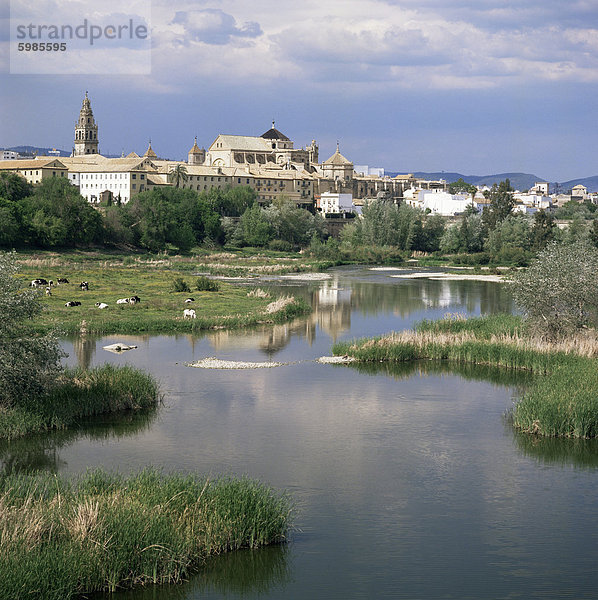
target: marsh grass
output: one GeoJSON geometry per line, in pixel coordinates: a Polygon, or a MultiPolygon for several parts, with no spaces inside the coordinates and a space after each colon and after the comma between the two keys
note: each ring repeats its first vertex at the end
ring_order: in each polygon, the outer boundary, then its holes
{"type": "Polygon", "coordinates": [[[152,583],[178,583],[203,564],[208,556],[242,548],[253,548],[286,541],[293,510],[289,497],[248,478],[222,478],[213,480],[175,474],[166,476],[154,470],[147,470],[129,478],[100,471],[90,472],[76,480],[70,481],[49,474],[8,476],[0,480],[0,597],[15,599],[37,597],[51,600],[71,598],[79,594],[114,590],[152,583]]]}
{"type": "Polygon", "coordinates": [[[351,356],[361,361],[391,361],[395,362],[428,360],[449,361],[459,364],[467,363],[528,370],[536,376],[514,407],[509,417],[514,426],[522,432],[553,437],[567,437],[586,438],[598,437],[598,372],[596,361],[598,354],[598,338],[595,331],[588,331],[574,337],[554,343],[549,343],[527,335],[520,317],[501,315],[468,319],[451,316],[436,322],[425,321],[416,326],[415,331],[396,332],[377,338],[338,343],[333,346],[333,354],[351,356]]]}
{"type": "Polygon", "coordinates": [[[149,375],[129,366],[116,366],[107,364],[90,370],[78,369],[67,369],[54,386],[41,396],[22,398],[15,406],[0,411],[0,437],[11,439],[28,434],[54,429],[62,429],[74,426],[91,417],[103,414],[150,411],[158,405],[161,399],[158,383],[149,375]]]}

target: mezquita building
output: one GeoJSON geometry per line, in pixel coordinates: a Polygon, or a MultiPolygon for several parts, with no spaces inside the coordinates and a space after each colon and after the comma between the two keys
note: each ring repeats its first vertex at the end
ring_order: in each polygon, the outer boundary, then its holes
{"type": "Polygon", "coordinates": [[[16,172],[32,183],[37,183],[48,177],[64,177],[79,188],[82,196],[93,204],[108,200],[126,203],[137,193],[162,187],[174,185],[171,174],[178,165],[184,166],[186,177],[179,181],[179,187],[202,192],[214,188],[248,186],[252,188],[261,204],[267,204],[282,196],[311,211],[321,210],[320,199],[322,194],[332,197],[340,194],[351,195],[355,204],[362,204],[365,199],[385,198],[397,202],[401,201],[405,190],[414,187],[416,180],[413,176],[400,175],[394,178],[359,174],[355,172],[353,163],[342,155],[338,144],[335,152],[330,158],[319,163],[319,147],[314,139],[305,148],[295,148],[295,143],[273,125],[262,136],[218,135],[207,150],[199,147],[196,138],[188,153],[186,162],[161,159],[150,143],[142,157],[134,152],[120,158],[108,158],[101,155],[99,149],[99,129],[94,117],[91,102],[86,92],[75,128],[73,151],[69,158],[36,156],[34,160],[12,160],[0,161],[0,169],[16,172]]]}

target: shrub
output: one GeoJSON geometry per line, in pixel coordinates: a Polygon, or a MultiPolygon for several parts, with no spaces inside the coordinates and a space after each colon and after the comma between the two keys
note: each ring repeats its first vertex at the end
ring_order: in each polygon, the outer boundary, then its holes
{"type": "Polygon", "coordinates": [[[175,278],[172,282],[171,287],[171,291],[176,292],[191,292],[190,287],[184,279],[179,277],[180,278],[175,278]]]}
{"type": "Polygon", "coordinates": [[[198,291],[219,291],[220,287],[218,282],[205,276],[201,276],[197,278],[195,288],[198,291]]]}
{"type": "Polygon", "coordinates": [[[514,274],[510,285],[510,289],[517,305],[525,311],[528,323],[533,331],[546,339],[555,340],[576,332],[581,328],[594,327],[598,324],[598,296],[595,292],[598,288],[598,250],[588,244],[564,245],[551,243],[542,251],[528,269],[514,274]]]}

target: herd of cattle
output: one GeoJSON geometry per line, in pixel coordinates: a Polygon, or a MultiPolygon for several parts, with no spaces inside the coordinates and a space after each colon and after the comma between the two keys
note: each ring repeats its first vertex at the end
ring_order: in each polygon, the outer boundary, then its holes
{"type": "MultiPolygon", "coordinates": [[[[45,287],[45,294],[51,297],[53,285],[70,284],[67,278],[57,278],[56,283],[52,280],[47,280],[43,278],[37,278],[32,280],[30,286],[34,288],[45,287]]],[[[115,304],[129,304],[133,305],[142,301],[137,295],[131,297],[118,299],[115,304]]],[[[183,318],[196,318],[196,312],[192,309],[185,309],[183,312],[183,318]]],[[[81,306],[81,302],[77,301],[69,301],[65,303],[65,307],[72,307],[81,306]]],[[[79,284],[81,291],[89,291],[89,283],[85,281],[79,284]]],[[[100,309],[105,309],[110,306],[104,302],[96,302],[95,306],[100,309]]],[[[196,300],[190,297],[185,300],[187,304],[196,300]]]]}

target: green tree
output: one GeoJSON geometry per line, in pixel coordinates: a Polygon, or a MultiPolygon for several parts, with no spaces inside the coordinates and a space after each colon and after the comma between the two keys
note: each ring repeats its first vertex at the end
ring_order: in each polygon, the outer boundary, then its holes
{"type": "Polygon", "coordinates": [[[588,232],[588,239],[592,246],[598,248],[598,218],[593,220],[588,232]]]}
{"type": "Polygon", "coordinates": [[[448,190],[450,194],[465,193],[474,194],[478,191],[475,185],[465,182],[461,177],[457,181],[449,184],[448,190]]]}
{"type": "Polygon", "coordinates": [[[15,202],[24,198],[32,194],[33,188],[22,176],[15,173],[11,173],[3,170],[0,174],[0,198],[15,202]]]}
{"type": "Polygon", "coordinates": [[[35,317],[41,310],[36,291],[28,289],[23,290],[16,276],[18,269],[15,253],[0,253],[0,313],[2,317],[0,321],[0,410],[24,401],[31,401],[42,394],[53,385],[61,369],[60,360],[63,355],[56,340],[50,336],[41,337],[32,335],[27,332],[25,325],[27,321],[35,317]]]}
{"type": "Polygon", "coordinates": [[[250,246],[262,247],[267,245],[274,237],[274,231],[272,226],[264,211],[259,205],[255,204],[244,212],[240,220],[240,226],[242,233],[242,237],[245,243],[250,246]]]}
{"type": "Polygon", "coordinates": [[[70,247],[78,245],[89,245],[102,242],[104,237],[103,222],[101,215],[80,195],[78,189],[69,183],[66,178],[53,178],[43,180],[34,190],[33,196],[24,199],[19,202],[23,217],[23,227],[26,231],[27,241],[32,244],[44,247],[70,247]]]}
{"type": "Polygon", "coordinates": [[[537,251],[541,250],[551,241],[555,238],[557,226],[554,218],[551,213],[548,213],[542,209],[536,212],[534,216],[534,223],[531,232],[531,248],[537,251]]]}
{"type": "Polygon", "coordinates": [[[185,183],[188,179],[187,168],[182,164],[178,164],[171,168],[169,172],[167,177],[169,182],[174,182],[176,188],[178,188],[181,182],[185,183]]]}
{"type": "Polygon", "coordinates": [[[488,233],[496,228],[507,216],[511,214],[514,206],[514,200],[512,194],[514,188],[511,188],[509,178],[497,184],[493,185],[488,197],[490,201],[490,205],[484,209],[482,216],[485,229],[488,233]]]}
{"type": "Polygon", "coordinates": [[[586,243],[570,244],[558,244],[552,241],[538,255],[537,259],[531,263],[528,269],[516,273],[513,277],[510,289],[516,303],[525,312],[527,321],[533,331],[545,339],[554,340],[573,334],[582,328],[598,326],[598,318],[598,249],[586,243]]]}
{"type": "Polygon", "coordinates": [[[486,242],[485,247],[492,257],[497,258],[501,252],[508,248],[512,250],[516,248],[523,250],[529,250],[531,245],[530,240],[530,226],[529,219],[525,216],[521,214],[515,215],[511,214],[497,224],[496,228],[491,231],[486,242]]]}

